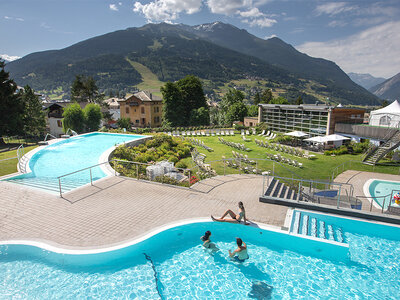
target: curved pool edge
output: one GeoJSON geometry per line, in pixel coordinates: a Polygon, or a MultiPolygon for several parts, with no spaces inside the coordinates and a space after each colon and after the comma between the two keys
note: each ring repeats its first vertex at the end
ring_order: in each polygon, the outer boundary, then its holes
{"type": "Polygon", "coordinates": [[[373,181],[378,180],[380,179],[373,178],[371,179],[369,179],[364,183],[363,188],[363,192],[366,197],[368,197],[367,199],[371,204],[371,200],[372,201],[373,206],[378,209],[382,209],[382,207],[374,200],[369,191],[369,188],[373,181]]]}
{"type": "MultiPolygon", "coordinates": [[[[17,245],[24,246],[31,246],[57,254],[78,256],[81,255],[85,255],[106,254],[115,251],[123,250],[141,243],[163,232],[186,225],[198,223],[215,223],[208,217],[204,217],[200,218],[194,218],[181,220],[166,224],[152,229],[140,235],[128,240],[105,246],[97,247],[77,247],[59,244],[55,242],[43,239],[23,240],[10,240],[0,241],[0,246],[13,246],[17,245]]],[[[312,242],[316,242],[325,244],[330,247],[335,247],[337,246],[345,251],[348,251],[349,246],[346,244],[328,240],[322,240],[314,237],[295,234],[291,233],[286,229],[272,225],[260,223],[254,223],[249,226],[244,227],[252,227],[276,233],[303,239],[312,242]]],[[[245,225],[237,224],[239,226],[243,226],[245,225]]]]}

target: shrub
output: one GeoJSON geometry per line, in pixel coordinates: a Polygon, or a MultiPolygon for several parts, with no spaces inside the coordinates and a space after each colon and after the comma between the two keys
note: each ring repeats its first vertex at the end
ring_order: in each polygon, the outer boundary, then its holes
{"type": "Polygon", "coordinates": [[[176,168],[187,169],[188,166],[187,165],[184,161],[178,161],[175,165],[176,168]]]}

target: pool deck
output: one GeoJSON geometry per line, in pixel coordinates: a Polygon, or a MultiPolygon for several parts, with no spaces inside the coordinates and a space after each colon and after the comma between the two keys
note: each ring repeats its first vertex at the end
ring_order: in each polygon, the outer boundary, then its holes
{"type": "Polygon", "coordinates": [[[192,189],[188,189],[147,182],[121,177],[109,177],[95,182],[93,186],[86,186],[64,195],[64,198],[38,190],[0,180],[0,241],[13,240],[24,240],[41,241],[66,248],[94,248],[114,245],[134,239],[160,226],[186,219],[202,217],[221,216],[227,209],[238,210],[237,202],[242,200],[245,206],[247,217],[252,221],[282,227],[284,223],[288,207],[262,203],[258,199],[262,191],[262,176],[250,175],[229,175],[216,177],[202,181],[195,185],[192,189]]]}

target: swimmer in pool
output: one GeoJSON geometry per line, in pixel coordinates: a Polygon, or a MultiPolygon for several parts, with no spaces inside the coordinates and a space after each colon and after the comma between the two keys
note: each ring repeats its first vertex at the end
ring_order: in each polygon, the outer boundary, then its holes
{"type": "Polygon", "coordinates": [[[245,210],[243,203],[243,202],[240,201],[238,204],[239,208],[239,214],[235,214],[232,210],[228,210],[223,214],[221,218],[216,218],[211,215],[212,220],[215,221],[221,222],[240,223],[243,219],[243,221],[245,225],[250,225],[247,222],[245,210]],[[224,218],[229,214],[231,218],[224,218]]]}
{"type": "Polygon", "coordinates": [[[236,241],[238,248],[232,252],[229,249],[229,255],[230,257],[235,259],[236,261],[243,262],[247,259],[249,259],[249,256],[247,252],[247,246],[245,242],[243,242],[241,238],[236,238],[236,241]]]}
{"type": "Polygon", "coordinates": [[[210,248],[211,239],[210,241],[211,232],[210,231],[206,231],[204,235],[200,238],[203,243],[203,246],[206,248],[210,248]]]}

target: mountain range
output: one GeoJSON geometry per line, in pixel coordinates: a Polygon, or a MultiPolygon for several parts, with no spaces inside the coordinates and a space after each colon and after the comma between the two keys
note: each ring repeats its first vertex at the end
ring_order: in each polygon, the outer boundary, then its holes
{"type": "Polygon", "coordinates": [[[237,27],[219,22],[195,26],[163,24],[148,24],[138,28],[130,28],[109,33],[86,40],[60,50],[52,50],[34,53],[7,64],[6,68],[19,85],[29,84],[37,90],[68,90],[76,74],[93,76],[101,89],[111,88],[120,89],[136,86],[145,80],[146,75],[143,70],[154,75],[162,82],[177,80],[189,74],[202,78],[208,93],[217,92],[222,86],[231,85],[233,81],[237,83],[255,81],[290,99],[294,99],[300,95],[308,102],[319,100],[328,100],[335,103],[366,105],[379,103],[379,99],[362,87],[353,82],[335,63],[324,59],[311,57],[298,51],[293,47],[276,37],[267,40],[261,39],[237,27]]]}
{"type": "Polygon", "coordinates": [[[375,77],[369,74],[363,74],[355,73],[349,72],[351,73],[347,73],[351,80],[368,90],[369,89],[385,81],[386,79],[387,78],[375,77]]]}
{"type": "Polygon", "coordinates": [[[375,86],[369,89],[370,91],[382,99],[393,100],[400,100],[400,73],[398,73],[398,74],[375,86]]]}

